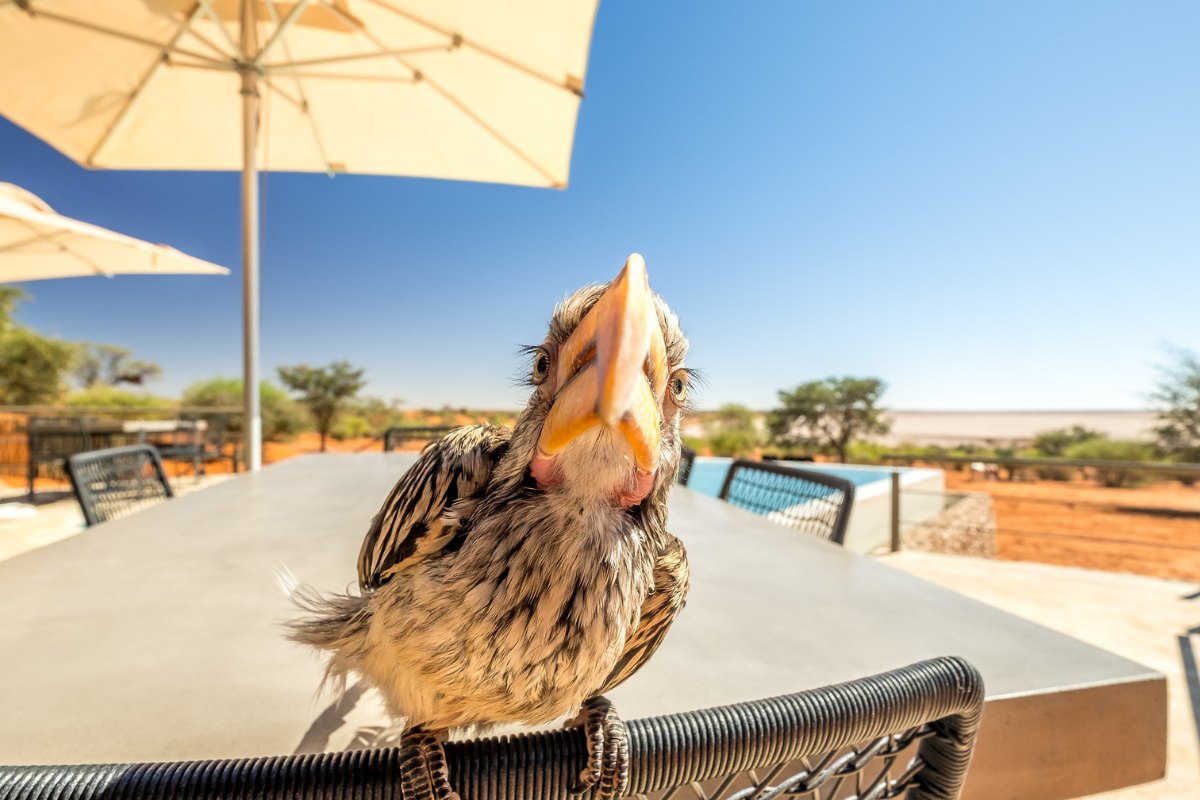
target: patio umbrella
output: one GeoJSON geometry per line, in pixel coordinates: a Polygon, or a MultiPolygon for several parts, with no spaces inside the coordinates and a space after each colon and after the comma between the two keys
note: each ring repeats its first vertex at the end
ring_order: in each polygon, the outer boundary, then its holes
{"type": "Polygon", "coordinates": [[[245,400],[248,468],[259,467],[261,430],[258,395],[258,170],[271,170],[404,175],[564,188],[597,0],[292,0],[0,0],[0,113],[82,164],[104,168],[242,170],[245,400]]]}
{"type": "Polygon", "coordinates": [[[147,242],[57,214],[40,198],[12,184],[0,183],[0,283],[83,276],[126,274],[229,274],[225,268],[187,255],[167,246],[147,242]]]}

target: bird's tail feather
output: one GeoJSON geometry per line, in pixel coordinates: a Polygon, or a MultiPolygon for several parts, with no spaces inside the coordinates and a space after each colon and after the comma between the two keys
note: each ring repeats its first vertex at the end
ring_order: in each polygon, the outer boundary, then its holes
{"type": "Polygon", "coordinates": [[[329,652],[331,657],[325,671],[324,684],[331,684],[339,695],[344,689],[347,676],[361,658],[371,617],[367,596],[351,593],[325,595],[308,585],[300,584],[290,572],[285,569],[278,571],[275,580],[296,607],[307,615],[286,622],[287,636],[292,641],[329,652]]]}

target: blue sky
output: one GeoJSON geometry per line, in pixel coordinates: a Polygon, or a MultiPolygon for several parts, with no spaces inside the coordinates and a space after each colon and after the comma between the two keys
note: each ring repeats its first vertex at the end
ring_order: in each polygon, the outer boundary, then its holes
{"type": "MultiPolygon", "coordinates": [[[[568,191],[394,178],[272,174],[265,185],[262,339],[265,366],[346,358],[367,368],[369,393],[418,405],[514,407],[523,402],[517,345],[539,341],[554,301],[581,284],[610,279],[632,250],[645,254],[653,286],[678,310],[709,384],[697,400],[703,408],[731,401],[769,408],[779,388],[834,374],[878,375],[889,383],[888,405],[908,409],[1100,409],[1141,407],[1166,344],[1200,350],[1200,4],[1192,2],[968,2],[964,3],[606,3],[599,10],[568,191]]],[[[230,173],[87,172],[6,121],[0,120],[0,177],[34,191],[62,212],[233,267],[230,277],[91,278],[31,283],[22,322],[66,338],[120,343],[165,368],[153,391],[170,395],[200,377],[240,372],[238,177],[230,173]]]]}

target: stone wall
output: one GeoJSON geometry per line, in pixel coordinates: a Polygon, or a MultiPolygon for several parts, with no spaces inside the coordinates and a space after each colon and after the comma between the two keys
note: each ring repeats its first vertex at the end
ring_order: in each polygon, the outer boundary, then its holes
{"type": "Polygon", "coordinates": [[[994,507],[990,496],[982,493],[947,495],[947,499],[957,498],[939,514],[901,533],[901,545],[903,550],[910,550],[975,556],[992,558],[996,553],[996,521],[994,507]]]}

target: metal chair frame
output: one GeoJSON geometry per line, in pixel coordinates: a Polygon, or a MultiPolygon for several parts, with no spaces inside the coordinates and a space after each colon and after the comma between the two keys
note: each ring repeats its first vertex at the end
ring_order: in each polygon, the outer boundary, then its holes
{"type": "Polygon", "coordinates": [[[763,516],[780,524],[840,545],[844,543],[854,496],[854,484],[848,480],[822,472],[745,459],[732,461],[719,495],[720,499],[763,516]],[[766,503],[767,499],[777,500],[781,498],[794,499],[794,503],[781,507],[776,503],[766,503]],[[818,487],[829,491],[813,491],[818,487]]]}
{"type": "MultiPolygon", "coordinates": [[[[940,658],[838,685],[752,702],[629,722],[629,796],[668,800],[761,800],[772,798],[831,800],[905,797],[911,800],[953,800],[958,797],[971,759],[984,701],[982,677],[970,664],[960,658],[940,658]]],[[[0,767],[0,797],[6,800],[179,797],[199,798],[393,798],[401,800],[398,747],[303,755],[175,763],[0,767]]],[[[570,729],[449,743],[445,748],[452,783],[463,800],[568,800],[568,789],[584,765],[585,742],[581,729],[570,729]]]]}
{"type": "Polygon", "coordinates": [[[383,452],[389,452],[394,450],[397,444],[408,441],[430,441],[439,439],[459,426],[426,426],[422,427],[390,427],[383,434],[383,452]]]}
{"type": "Polygon", "coordinates": [[[71,456],[66,460],[66,470],[88,527],[127,515],[146,506],[171,498],[174,494],[157,451],[153,446],[143,444],[92,451],[71,456]],[[148,466],[151,474],[145,473],[148,466]]]}

